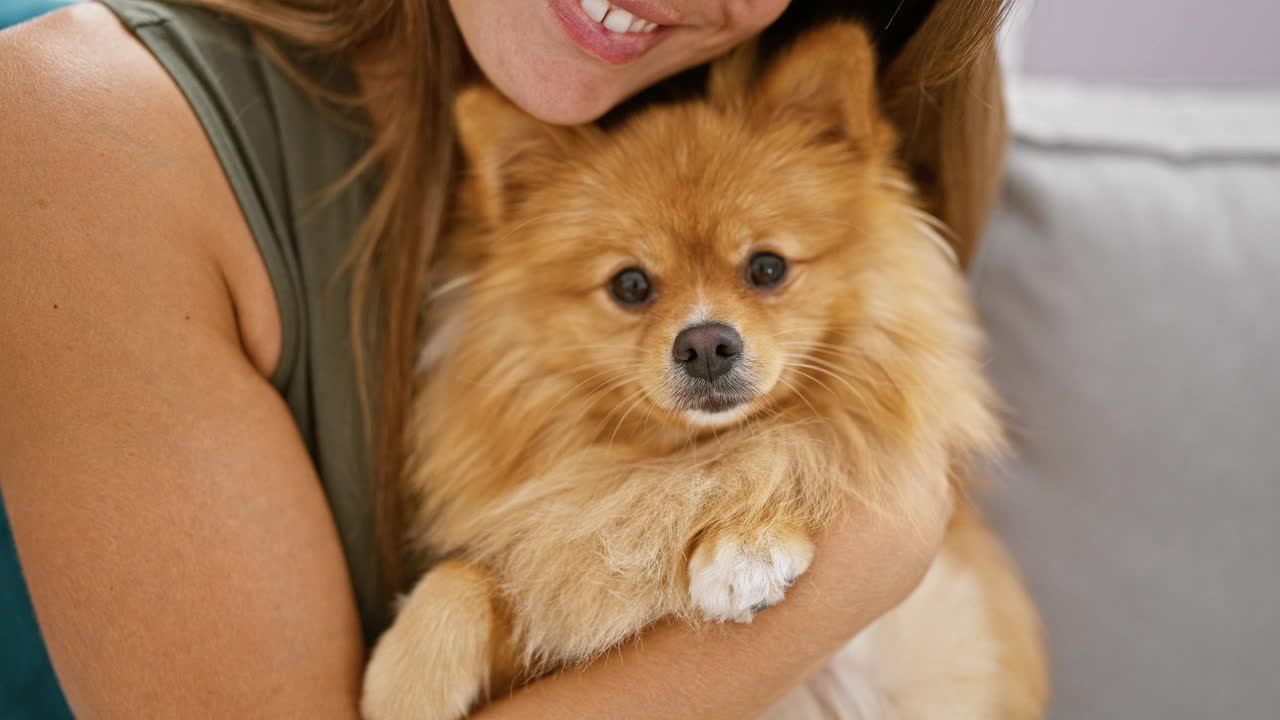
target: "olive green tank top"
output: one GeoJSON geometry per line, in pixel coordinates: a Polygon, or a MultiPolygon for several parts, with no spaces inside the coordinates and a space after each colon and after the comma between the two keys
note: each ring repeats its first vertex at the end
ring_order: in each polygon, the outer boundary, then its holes
{"type": "MultiPolygon", "coordinates": [[[[386,624],[390,601],[377,571],[369,450],[360,406],[349,327],[350,280],[338,270],[371,201],[371,182],[353,183],[332,199],[321,198],[369,146],[358,119],[316,103],[271,62],[243,24],[205,10],[149,0],[99,0],[109,7],[166,69],[189,102],[217,154],[269,272],[282,323],[283,345],[278,368],[270,380],[287,404],[321,479],[341,538],[367,641],[371,642],[386,624]]],[[[337,90],[353,87],[348,68],[312,63],[303,66],[308,75],[337,90]]]]}

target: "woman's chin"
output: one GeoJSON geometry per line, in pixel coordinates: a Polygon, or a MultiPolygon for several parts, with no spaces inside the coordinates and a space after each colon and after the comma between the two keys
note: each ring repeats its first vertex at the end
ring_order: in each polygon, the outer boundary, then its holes
{"type": "Polygon", "coordinates": [[[569,88],[563,85],[541,87],[515,82],[511,88],[506,88],[500,83],[495,82],[499,90],[524,111],[538,120],[553,125],[570,126],[591,123],[606,113],[621,100],[616,92],[593,87],[594,83],[587,81],[578,84],[577,88],[569,88]]]}

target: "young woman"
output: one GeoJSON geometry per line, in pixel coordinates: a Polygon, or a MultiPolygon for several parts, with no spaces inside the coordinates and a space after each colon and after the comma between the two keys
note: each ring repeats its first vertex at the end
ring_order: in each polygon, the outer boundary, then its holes
{"type": "MultiPolygon", "coordinates": [[[[365,649],[386,625],[393,592],[408,580],[398,561],[398,449],[423,278],[455,171],[449,102],[459,84],[482,75],[533,115],[561,124],[591,121],[658,82],[638,103],[697,86],[696,66],[759,32],[771,44],[836,14],[862,17],[877,35],[884,103],[903,134],[904,158],[934,212],[952,227],[962,258],[973,248],[996,183],[1003,129],[993,51],[1000,0],[674,0],[189,0],[104,0],[70,7],[0,33],[0,466],[4,502],[21,566],[0,564],[6,661],[0,672],[0,716],[75,714],[90,717],[355,717],[365,649]]],[[[779,606],[747,625],[701,640],[682,627],[658,627],[636,645],[585,670],[541,681],[480,712],[482,717],[747,717],[762,712],[917,584],[938,545],[951,508],[946,482],[938,477],[934,522],[924,533],[881,517],[851,517],[827,533],[812,570],[779,606]]]]}

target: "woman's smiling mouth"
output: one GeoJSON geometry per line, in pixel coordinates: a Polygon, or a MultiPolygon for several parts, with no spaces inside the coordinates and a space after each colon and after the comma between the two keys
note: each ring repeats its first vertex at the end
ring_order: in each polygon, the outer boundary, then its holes
{"type": "Polygon", "coordinates": [[[673,14],[658,7],[654,3],[631,0],[549,0],[549,5],[558,22],[572,41],[587,53],[609,64],[618,65],[629,63],[639,58],[664,40],[677,23],[673,14]]]}

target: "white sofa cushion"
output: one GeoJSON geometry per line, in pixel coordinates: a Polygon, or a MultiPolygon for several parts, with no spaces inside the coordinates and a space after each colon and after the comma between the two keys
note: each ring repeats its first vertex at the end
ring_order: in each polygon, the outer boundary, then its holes
{"type": "Polygon", "coordinates": [[[1280,95],[1179,93],[1023,83],[1009,89],[1014,137],[1003,200],[974,267],[974,283],[991,340],[992,371],[1008,405],[1017,456],[998,470],[988,509],[1012,546],[1045,616],[1054,670],[1054,719],[1182,719],[1275,717],[1280,707],[1280,341],[1280,95]]]}

